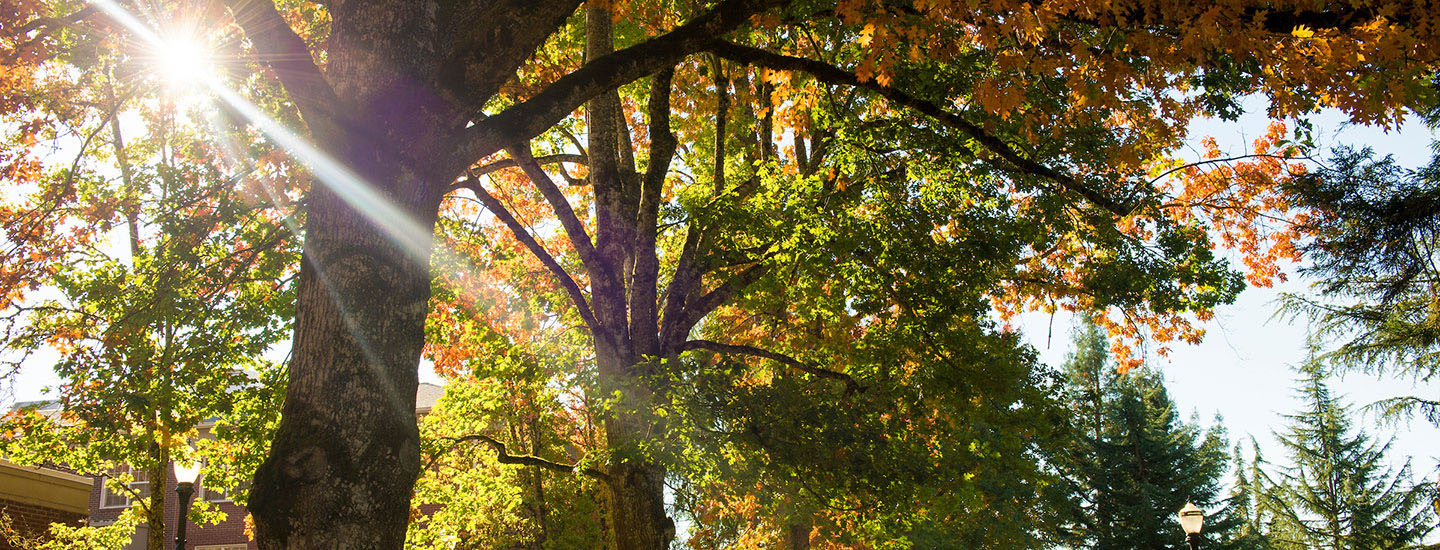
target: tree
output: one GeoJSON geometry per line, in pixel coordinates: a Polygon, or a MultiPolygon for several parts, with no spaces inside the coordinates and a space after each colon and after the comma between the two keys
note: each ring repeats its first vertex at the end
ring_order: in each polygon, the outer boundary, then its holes
{"type": "Polygon", "coordinates": [[[1263,494],[1279,525],[1274,542],[1279,548],[1368,549],[1422,548],[1424,538],[1437,527],[1433,505],[1437,497],[1434,484],[1411,482],[1408,462],[1397,471],[1384,464],[1390,443],[1375,443],[1366,434],[1352,431],[1348,408],[1331,394],[1324,374],[1312,364],[1303,368],[1299,394],[1306,400],[1306,409],[1288,416],[1291,428],[1278,439],[1288,453],[1293,464],[1274,478],[1266,478],[1271,488],[1263,494]]]}
{"type": "Polygon", "coordinates": [[[1231,452],[1237,461],[1233,476],[1235,480],[1228,500],[1238,527],[1230,539],[1224,542],[1227,547],[1239,550],[1264,550],[1273,548],[1273,515],[1266,511],[1264,491],[1268,488],[1264,485],[1262,466],[1264,462],[1258,444],[1251,438],[1251,462],[1247,465],[1241,448],[1238,443],[1231,452]]]}
{"type": "MultiPolygon", "coordinates": [[[[266,185],[235,187],[249,172],[271,168],[264,162],[238,162],[229,144],[201,138],[205,114],[162,94],[175,83],[143,72],[140,60],[106,51],[104,34],[62,29],[53,39],[70,47],[65,54],[74,71],[48,78],[45,89],[33,89],[4,120],[18,131],[7,134],[2,154],[16,180],[7,180],[0,209],[0,227],[5,231],[4,318],[0,341],[7,367],[53,355],[60,409],[55,416],[17,410],[3,419],[3,453],[8,459],[30,464],[59,463],[89,475],[105,476],[108,488],[129,496],[149,527],[148,548],[163,549],[168,495],[163,489],[137,495],[128,485],[135,478],[162,486],[176,460],[208,460],[207,485],[234,490],[248,478],[264,448],[282,382],[276,365],[260,356],[283,338],[293,303],[294,242],[280,220],[293,214],[294,206],[265,193],[266,185]],[[45,137],[65,145],[64,159],[33,157],[40,140],[45,137]],[[192,445],[196,424],[216,417],[215,440],[192,445]]],[[[220,123],[222,137],[233,137],[234,130],[220,123]]],[[[87,536],[77,531],[63,540],[87,536]]]]}
{"type": "MultiPolygon", "coordinates": [[[[1186,320],[1233,295],[1238,281],[1209,256],[1204,222],[1237,236],[1263,279],[1286,249],[1246,229],[1277,200],[1266,184],[1285,170],[1275,158],[1219,173],[1186,172],[1184,190],[1169,194],[1148,173],[1169,163],[1164,152],[1178,146],[1190,115],[1252,90],[1271,93],[1277,117],[1325,103],[1345,107],[1360,121],[1392,120],[1418,92],[1413,80],[1435,56],[1427,12],[1407,5],[1388,9],[1343,5],[1322,11],[1293,7],[1148,2],[1137,6],[1060,2],[1018,9],[1010,4],[726,1],[708,7],[635,3],[635,13],[652,15],[613,53],[608,6],[588,5],[584,64],[579,64],[577,1],[330,3],[322,10],[308,4],[226,0],[252,51],[284,87],[286,101],[270,95],[263,105],[294,108],[321,152],[281,131],[231,94],[221,96],[271,138],[295,148],[322,184],[310,189],[287,400],[269,459],[258,471],[252,503],[262,547],[398,547],[402,542],[421,448],[411,405],[431,290],[432,233],[443,198],[460,178],[482,200],[480,186],[462,175],[510,147],[510,162],[528,166],[524,146],[585,104],[593,214],[592,228],[538,174],[533,183],[551,204],[583,267],[585,286],[555,262],[546,262],[592,337],[597,368],[633,404],[652,398],[640,382],[655,363],[688,350],[690,332],[749,286],[780,275],[769,263],[691,254],[670,276],[664,308],[657,308],[659,275],[653,243],[672,146],[653,116],[646,171],[632,168],[621,125],[631,123],[612,90],[649,75],[652,89],[663,90],[671,67],[704,50],[770,76],[774,70],[808,74],[787,98],[824,97],[836,87],[864,89],[849,105],[862,115],[823,129],[838,137],[907,128],[928,136],[932,172],[972,184],[1032,221],[1005,267],[967,282],[1006,309],[1064,306],[1113,314],[1112,330],[1133,339],[1148,329],[1165,339],[1199,337],[1186,320]],[[538,82],[507,86],[522,68],[538,82]],[[857,127],[895,113],[895,124],[857,127]],[[1372,74],[1372,79],[1333,78],[1341,74],[1372,74]],[[1202,92],[1177,99],[1179,87],[1202,92]]],[[[661,467],[638,459],[609,464],[612,524],[620,548],[661,548],[667,543],[661,467]]],[[[14,1],[15,27],[6,44],[23,66],[6,81],[24,89],[44,75],[32,61],[50,56],[54,28],[128,21],[106,2],[107,15],[14,1]]],[[[636,448],[650,421],[620,413],[605,420],[609,446],[636,448]]],[[[807,134],[790,156],[826,168],[825,137],[807,134]]],[[[713,176],[716,197],[744,183],[713,176]]],[[[717,252],[695,230],[692,251],[717,252]]],[[[986,230],[956,222],[956,238],[986,230]]],[[[774,145],[772,126],[762,125],[760,144],[774,145]]],[[[772,113],[780,86],[757,113],[772,113]]],[[[146,31],[111,29],[144,39],[146,31]]]]}
{"type": "Polygon", "coordinates": [[[1197,425],[1181,423],[1158,375],[1145,369],[1116,375],[1108,364],[1104,336],[1096,326],[1088,323],[1076,329],[1075,351],[1066,363],[1066,387],[1075,411],[1073,441],[1057,450],[1053,464],[1067,484],[1071,501],[1052,528],[1058,541],[1064,545],[1101,549],[1184,548],[1186,543],[1175,524],[1175,511],[1190,501],[1209,511],[1203,536],[1210,540],[1205,546],[1222,546],[1220,542],[1231,538],[1239,523],[1234,502],[1221,497],[1221,481],[1229,462],[1222,427],[1202,432],[1197,425]]]}
{"type": "MultiPolygon", "coordinates": [[[[1432,380],[1440,371],[1436,350],[1440,327],[1436,298],[1437,271],[1433,261],[1440,218],[1440,156],[1418,170],[1405,170],[1390,158],[1376,159],[1371,149],[1338,148],[1325,168],[1295,182],[1297,205],[1314,213],[1303,222],[1304,231],[1313,238],[1304,250],[1312,265],[1308,271],[1320,293],[1317,298],[1287,296],[1286,307],[1291,314],[1306,315],[1316,322],[1317,339],[1334,339],[1338,344],[1320,357],[1338,368],[1375,374],[1394,372],[1420,381],[1432,380]]],[[[1440,426],[1440,398],[1416,395],[1389,398],[1375,404],[1386,418],[1397,420],[1415,414],[1440,426]]],[[[1440,112],[1431,109],[1427,118],[1434,125],[1440,112]]]]}

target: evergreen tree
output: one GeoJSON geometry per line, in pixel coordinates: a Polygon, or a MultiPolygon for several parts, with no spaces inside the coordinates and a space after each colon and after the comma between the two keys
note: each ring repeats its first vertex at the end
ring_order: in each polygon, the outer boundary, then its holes
{"type": "MultiPolygon", "coordinates": [[[[1056,526],[1056,542],[1069,547],[1111,550],[1133,549],[1184,548],[1186,543],[1175,521],[1175,514],[1188,500],[1210,511],[1204,536],[1213,541],[1230,540],[1241,522],[1221,495],[1221,480],[1229,463],[1224,432],[1219,427],[1203,430],[1193,422],[1181,422],[1158,374],[1144,369],[1118,374],[1109,363],[1105,337],[1097,326],[1088,324],[1077,331],[1075,350],[1065,365],[1066,396],[1076,413],[1069,442],[1051,460],[1071,494],[1056,526]]],[[[1228,547],[1211,542],[1206,547],[1228,547]]]]}
{"type": "Polygon", "coordinates": [[[1397,471],[1384,464],[1391,442],[1377,443],[1361,431],[1352,429],[1347,405],[1330,393],[1324,374],[1312,365],[1301,370],[1304,375],[1299,392],[1308,405],[1300,413],[1289,415],[1290,429],[1278,437],[1293,462],[1264,495],[1268,508],[1275,512],[1277,547],[1287,549],[1374,550],[1421,548],[1424,537],[1436,528],[1435,512],[1429,507],[1436,497],[1434,484],[1412,482],[1408,463],[1397,471]]]}
{"type": "Polygon", "coordinates": [[[1258,444],[1251,438],[1251,452],[1252,460],[1247,464],[1239,444],[1236,445],[1232,453],[1235,458],[1235,479],[1228,502],[1237,526],[1232,538],[1225,543],[1226,547],[1236,550],[1267,550],[1274,547],[1272,534],[1269,525],[1274,514],[1269,514],[1265,508],[1262,493],[1265,487],[1260,467],[1264,462],[1258,444]]]}

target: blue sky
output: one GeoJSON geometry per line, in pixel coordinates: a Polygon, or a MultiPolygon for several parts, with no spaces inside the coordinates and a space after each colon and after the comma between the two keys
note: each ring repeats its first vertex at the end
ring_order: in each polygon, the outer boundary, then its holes
{"type": "MultiPolygon", "coordinates": [[[[1177,344],[1168,358],[1150,358],[1148,364],[1162,372],[1171,395],[1184,415],[1197,414],[1204,425],[1211,425],[1219,414],[1233,442],[1255,436],[1269,462],[1283,462],[1285,458],[1271,433],[1285,430],[1284,414],[1298,410],[1302,404],[1294,395],[1295,373],[1291,368],[1304,361],[1308,322],[1274,317],[1281,293],[1307,293],[1310,282],[1297,274],[1291,265],[1289,281],[1274,288],[1247,288],[1234,304],[1218,308],[1215,320],[1204,325],[1207,332],[1204,342],[1195,346],[1177,344]]],[[[1361,406],[1386,397],[1409,394],[1440,397],[1440,383],[1417,385],[1406,379],[1377,378],[1354,372],[1331,382],[1332,391],[1345,397],[1356,411],[1355,425],[1383,442],[1392,435],[1396,438],[1389,457],[1396,466],[1410,460],[1416,475],[1433,479],[1440,470],[1440,430],[1422,420],[1387,428],[1378,427],[1359,411],[1361,406]]],[[[1325,148],[1341,145],[1373,147],[1378,153],[1393,155],[1402,166],[1414,169],[1430,161],[1432,132],[1417,120],[1410,120],[1398,130],[1387,133],[1378,128],[1349,125],[1339,113],[1329,112],[1314,118],[1317,142],[1325,148]]],[[[1192,124],[1190,134],[1194,140],[1213,135],[1224,151],[1240,155],[1265,130],[1264,101],[1258,99],[1246,102],[1247,115],[1235,124],[1206,119],[1192,124]]],[[[1047,314],[1029,314],[1017,324],[1048,364],[1061,365],[1070,349],[1071,316],[1057,314],[1053,322],[1047,314]]]]}

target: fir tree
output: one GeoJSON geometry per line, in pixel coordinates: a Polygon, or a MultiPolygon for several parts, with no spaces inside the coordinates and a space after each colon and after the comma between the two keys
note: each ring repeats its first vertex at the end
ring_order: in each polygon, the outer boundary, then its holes
{"type": "Polygon", "coordinates": [[[1189,500],[1210,511],[1204,537],[1213,540],[1228,540],[1240,524],[1221,495],[1221,481],[1229,462],[1226,439],[1221,428],[1202,430],[1195,422],[1181,422],[1157,372],[1142,369],[1119,375],[1110,364],[1105,338],[1098,328],[1088,324],[1077,331],[1074,352],[1065,365],[1066,396],[1075,412],[1069,443],[1052,458],[1052,464],[1067,483],[1071,498],[1060,514],[1055,534],[1056,542],[1069,547],[1111,550],[1185,548],[1185,539],[1175,522],[1175,513],[1189,500]]]}
{"type": "Polygon", "coordinates": [[[1435,485],[1412,482],[1408,463],[1396,470],[1384,464],[1391,442],[1379,443],[1350,425],[1348,406],[1331,394],[1324,373],[1310,365],[1302,370],[1304,377],[1298,392],[1308,404],[1300,413],[1289,415],[1290,428],[1278,438],[1293,462],[1264,495],[1267,507],[1275,512],[1277,547],[1285,549],[1378,550],[1421,548],[1424,537],[1436,528],[1435,513],[1429,506],[1435,499],[1435,485]]]}
{"type": "Polygon", "coordinates": [[[1247,464],[1239,443],[1234,448],[1232,454],[1235,458],[1234,481],[1227,504],[1237,525],[1232,537],[1224,543],[1225,547],[1235,550],[1268,550],[1274,547],[1270,524],[1274,515],[1267,512],[1262,494],[1265,489],[1261,468],[1264,460],[1257,442],[1251,438],[1251,461],[1247,464]]]}

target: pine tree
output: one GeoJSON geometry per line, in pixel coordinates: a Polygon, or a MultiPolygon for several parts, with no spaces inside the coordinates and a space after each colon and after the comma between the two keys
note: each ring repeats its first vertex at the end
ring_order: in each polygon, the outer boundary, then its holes
{"type": "Polygon", "coordinates": [[[1188,500],[1210,511],[1204,537],[1215,541],[1231,539],[1240,522],[1221,495],[1221,480],[1230,462],[1224,432],[1219,427],[1203,430],[1194,422],[1181,422],[1157,372],[1142,369],[1118,375],[1109,363],[1105,337],[1097,327],[1088,324],[1076,331],[1075,350],[1065,365],[1066,394],[1076,414],[1069,443],[1050,460],[1060,476],[1069,483],[1069,504],[1060,512],[1055,541],[1069,547],[1111,550],[1185,548],[1185,539],[1175,522],[1175,514],[1188,500]]]}
{"type": "Polygon", "coordinates": [[[1384,464],[1391,442],[1379,443],[1351,426],[1348,406],[1330,393],[1325,374],[1312,365],[1304,368],[1299,393],[1307,403],[1305,410],[1288,416],[1291,425],[1285,434],[1277,436],[1293,462],[1264,495],[1268,508],[1276,513],[1276,546],[1286,549],[1375,550],[1419,548],[1425,536],[1436,529],[1435,513],[1430,507],[1436,496],[1434,484],[1412,482],[1408,463],[1396,470],[1384,464]]]}
{"type": "Polygon", "coordinates": [[[1257,442],[1251,438],[1251,461],[1247,464],[1239,443],[1234,448],[1232,454],[1235,458],[1234,481],[1227,505],[1232,511],[1237,526],[1231,537],[1222,546],[1235,550],[1267,550],[1274,548],[1272,532],[1270,525],[1273,514],[1268,513],[1265,507],[1262,493],[1265,489],[1261,468],[1264,460],[1257,442]]]}

